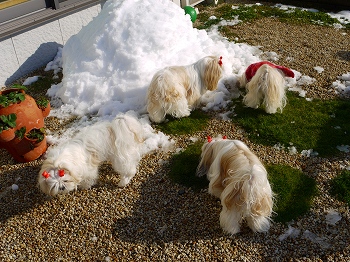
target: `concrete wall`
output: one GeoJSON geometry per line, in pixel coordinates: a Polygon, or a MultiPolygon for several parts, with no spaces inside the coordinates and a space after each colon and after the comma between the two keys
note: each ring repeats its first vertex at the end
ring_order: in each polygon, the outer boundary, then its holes
{"type": "Polygon", "coordinates": [[[54,58],[57,52],[58,47],[62,47],[71,36],[79,32],[81,28],[89,23],[101,10],[101,5],[98,4],[89,8],[54,21],[26,32],[0,42],[0,88],[9,85],[14,81],[40,67],[44,66],[54,58]]]}

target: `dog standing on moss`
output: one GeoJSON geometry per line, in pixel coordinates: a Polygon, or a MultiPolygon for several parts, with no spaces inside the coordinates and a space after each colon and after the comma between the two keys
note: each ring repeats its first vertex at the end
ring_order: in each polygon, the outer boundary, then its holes
{"type": "Polygon", "coordinates": [[[201,96],[207,91],[212,91],[217,89],[218,82],[222,75],[222,57],[207,56],[190,65],[184,66],[173,66],[167,67],[157,72],[153,77],[150,84],[147,95],[147,109],[151,121],[158,123],[163,122],[167,114],[177,118],[189,116],[191,111],[199,105],[201,96]]]}
{"type": "Polygon", "coordinates": [[[265,232],[269,230],[273,204],[273,193],[267,178],[267,173],[265,168],[256,155],[242,142],[238,140],[231,140],[219,137],[213,139],[209,137],[202,147],[201,160],[197,168],[197,176],[201,176],[206,175],[209,181],[209,193],[221,199],[222,209],[220,216],[220,224],[224,231],[233,234],[238,233],[243,219],[247,221],[248,226],[255,232],[265,232]]]}
{"type": "Polygon", "coordinates": [[[261,103],[264,107],[266,112],[272,114],[276,113],[279,109],[281,113],[287,102],[285,87],[285,77],[294,77],[294,72],[287,67],[276,65],[267,61],[263,61],[257,63],[251,64],[242,75],[239,80],[241,87],[245,87],[247,92],[243,99],[245,105],[252,108],[258,108],[261,103]]]}

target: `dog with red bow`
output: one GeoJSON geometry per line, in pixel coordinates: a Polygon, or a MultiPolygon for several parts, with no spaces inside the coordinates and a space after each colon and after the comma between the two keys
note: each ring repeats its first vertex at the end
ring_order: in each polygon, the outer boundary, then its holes
{"type": "Polygon", "coordinates": [[[88,189],[95,184],[98,178],[98,168],[100,163],[104,161],[110,161],[114,170],[120,175],[120,181],[118,186],[123,187],[127,185],[136,173],[139,162],[141,158],[140,151],[140,147],[144,139],[142,138],[143,129],[141,124],[137,118],[126,114],[122,114],[117,116],[114,120],[110,122],[106,121],[84,128],[74,137],[66,142],[50,149],[47,153],[38,176],[38,181],[40,189],[47,194],[53,196],[70,192],[79,188],[84,189],[88,189]]]}
{"type": "Polygon", "coordinates": [[[210,182],[208,192],[214,196],[220,198],[222,206],[222,210],[220,214],[220,224],[223,230],[228,233],[234,234],[239,232],[242,221],[245,220],[250,228],[255,232],[265,232],[269,230],[273,205],[273,193],[267,178],[267,171],[256,155],[242,142],[238,140],[231,140],[219,137],[213,139],[209,137],[202,147],[201,160],[197,168],[197,176],[201,176],[206,175],[210,182]]]}
{"type": "Polygon", "coordinates": [[[177,118],[189,116],[191,111],[199,105],[201,96],[208,90],[212,91],[217,89],[218,82],[222,75],[222,57],[207,56],[190,65],[184,66],[173,66],[167,67],[157,72],[153,77],[150,84],[147,95],[147,111],[151,120],[152,121],[158,123],[163,122],[167,114],[177,118]]]}
{"type": "Polygon", "coordinates": [[[294,77],[294,72],[287,67],[276,65],[267,61],[257,62],[259,63],[250,64],[239,80],[241,87],[245,87],[247,92],[243,99],[245,105],[252,108],[258,108],[262,104],[266,112],[272,114],[276,113],[279,109],[281,113],[287,102],[285,87],[285,77],[294,77]]]}

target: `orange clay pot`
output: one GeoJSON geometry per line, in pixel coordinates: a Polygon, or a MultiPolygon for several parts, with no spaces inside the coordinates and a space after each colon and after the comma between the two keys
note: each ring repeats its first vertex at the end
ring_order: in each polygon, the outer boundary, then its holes
{"type": "MultiPolygon", "coordinates": [[[[9,89],[0,92],[0,95],[9,93],[15,91],[21,92],[26,95],[24,101],[19,102],[15,104],[12,104],[6,107],[0,107],[0,115],[8,115],[13,113],[17,115],[16,123],[16,127],[14,128],[14,132],[21,129],[24,126],[26,130],[26,134],[35,128],[39,129],[44,127],[44,118],[48,115],[50,111],[50,106],[46,111],[39,108],[33,98],[27,94],[25,94],[24,90],[13,89],[9,89]]],[[[11,140],[7,141],[0,141],[0,148],[5,148],[13,157],[16,161],[21,162],[28,162],[34,160],[38,158],[47,150],[46,136],[40,143],[36,143],[27,139],[25,134],[23,140],[15,137],[11,140]]]]}
{"type": "Polygon", "coordinates": [[[42,141],[38,143],[34,140],[29,139],[25,136],[23,139],[15,138],[7,143],[4,143],[3,147],[6,149],[17,162],[29,162],[34,160],[38,158],[46,152],[47,148],[46,136],[42,141]]]}
{"type": "Polygon", "coordinates": [[[7,130],[3,130],[0,134],[0,143],[2,142],[6,142],[10,141],[15,138],[15,129],[13,128],[11,128],[7,130]]]}
{"type": "Polygon", "coordinates": [[[48,107],[43,108],[39,107],[42,111],[43,117],[46,118],[49,114],[51,110],[51,107],[49,102],[47,106],[48,107]]]}

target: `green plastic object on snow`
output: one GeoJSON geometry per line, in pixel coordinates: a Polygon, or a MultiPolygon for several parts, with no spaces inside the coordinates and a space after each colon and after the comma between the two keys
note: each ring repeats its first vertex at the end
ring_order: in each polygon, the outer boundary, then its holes
{"type": "Polygon", "coordinates": [[[197,18],[197,14],[195,9],[191,6],[186,6],[183,8],[185,12],[185,14],[189,14],[191,18],[191,21],[194,22],[195,22],[196,18],[197,18]]]}

